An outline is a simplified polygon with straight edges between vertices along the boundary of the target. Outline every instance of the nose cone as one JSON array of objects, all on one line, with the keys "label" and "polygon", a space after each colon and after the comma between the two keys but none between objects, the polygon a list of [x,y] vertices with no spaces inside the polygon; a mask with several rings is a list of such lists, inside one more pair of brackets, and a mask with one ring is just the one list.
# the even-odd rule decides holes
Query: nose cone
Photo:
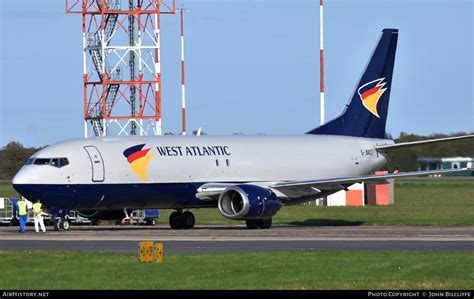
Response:
[{"label": "nose cone", "polygon": [[36,181],[36,177],[35,172],[30,169],[29,170],[27,166],[23,166],[18,172],[13,179],[12,184],[15,190],[23,196],[31,200],[37,197],[37,193],[36,195],[33,187]]},{"label": "nose cone", "polygon": [[39,177],[38,171],[31,169],[31,166],[26,165],[28,166],[23,166],[17,173],[14,177],[12,183],[14,186],[17,185],[26,185],[38,183],[37,181]]},{"label": "nose cone", "polygon": [[13,179],[12,183],[14,186],[17,185],[25,184],[27,183],[26,180],[27,179],[25,173],[23,166],[16,174]]}]

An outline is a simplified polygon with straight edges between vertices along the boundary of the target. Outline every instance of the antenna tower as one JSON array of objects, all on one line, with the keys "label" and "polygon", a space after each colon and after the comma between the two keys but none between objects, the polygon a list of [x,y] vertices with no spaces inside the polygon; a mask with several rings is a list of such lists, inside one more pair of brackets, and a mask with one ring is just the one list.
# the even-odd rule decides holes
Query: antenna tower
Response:
[{"label": "antenna tower", "polygon": [[161,102],[162,98],[161,77],[161,60],[160,15],[165,14],[176,14],[176,0],[66,0],[66,14],[82,14],[83,56],[83,70],[84,132],[85,137],[115,135],[161,135]]}]

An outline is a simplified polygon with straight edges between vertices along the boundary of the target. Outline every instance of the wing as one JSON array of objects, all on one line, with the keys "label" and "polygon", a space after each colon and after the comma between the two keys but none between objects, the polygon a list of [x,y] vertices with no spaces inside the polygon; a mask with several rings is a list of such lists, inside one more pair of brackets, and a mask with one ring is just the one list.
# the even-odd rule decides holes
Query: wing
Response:
[{"label": "wing", "polygon": [[301,197],[320,190],[334,190],[345,189],[347,185],[364,182],[375,183],[387,183],[387,179],[414,177],[461,172],[472,170],[464,167],[464,169],[437,170],[429,171],[406,172],[402,173],[395,173],[379,175],[371,175],[348,177],[325,179],[316,180],[294,181],[281,182],[268,186],[271,188],[279,191],[284,194],[291,194],[293,195],[300,194]]},{"label": "wing", "polygon": [[429,144],[447,142],[455,141],[474,138],[474,135],[463,135],[465,136],[460,136],[444,138],[425,140],[409,142],[405,142],[394,144],[378,146],[376,148],[377,151],[385,151],[389,150],[398,149],[415,146],[425,145]]},{"label": "wing", "polygon": [[[461,172],[468,171],[472,171],[472,169],[465,168],[463,169],[437,170],[385,174],[383,175],[371,175],[348,177],[299,181],[289,181],[272,183],[266,182],[252,182],[252,184],[272,189],[279,197],[296,198],[316,196],[324,191],[331,190],[339,190],[344,189],[349,185],[356,183],[367,182],[378,184],[386,184],[388,179],[402,178],[423,176]],[[224,192],[228,187],[241,183],[206,183],[199,187],[196,193],[196,197],[204,201],[217,200],[222,192]]]}]

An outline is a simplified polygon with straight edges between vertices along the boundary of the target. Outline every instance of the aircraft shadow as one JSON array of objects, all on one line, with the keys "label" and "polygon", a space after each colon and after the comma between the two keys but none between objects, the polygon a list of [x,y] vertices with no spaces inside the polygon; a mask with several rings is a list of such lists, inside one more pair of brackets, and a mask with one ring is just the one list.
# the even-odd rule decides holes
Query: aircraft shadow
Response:
[{"label": "aircraft shadow", "polygon": [[298,226],[359,226],[364,224],[364,222],[362,221],[352,221],[336,219],[305,219],[307,220],[300,221],[296,221],[288,222],[288,224]]}]

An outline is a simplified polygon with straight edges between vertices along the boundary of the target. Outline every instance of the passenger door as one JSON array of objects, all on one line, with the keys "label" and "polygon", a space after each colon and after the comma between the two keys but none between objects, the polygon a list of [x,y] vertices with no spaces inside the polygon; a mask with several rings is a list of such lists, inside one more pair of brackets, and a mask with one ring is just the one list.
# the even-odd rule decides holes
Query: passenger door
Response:
[{"label": "passenger door", "polygon": [[95,182],[103,182],[105,177],[105,170],[103,160],[101,155],[98,149],[94,146],[86,146],[84,147],[89,156],[92,166],[92,181]]}]

